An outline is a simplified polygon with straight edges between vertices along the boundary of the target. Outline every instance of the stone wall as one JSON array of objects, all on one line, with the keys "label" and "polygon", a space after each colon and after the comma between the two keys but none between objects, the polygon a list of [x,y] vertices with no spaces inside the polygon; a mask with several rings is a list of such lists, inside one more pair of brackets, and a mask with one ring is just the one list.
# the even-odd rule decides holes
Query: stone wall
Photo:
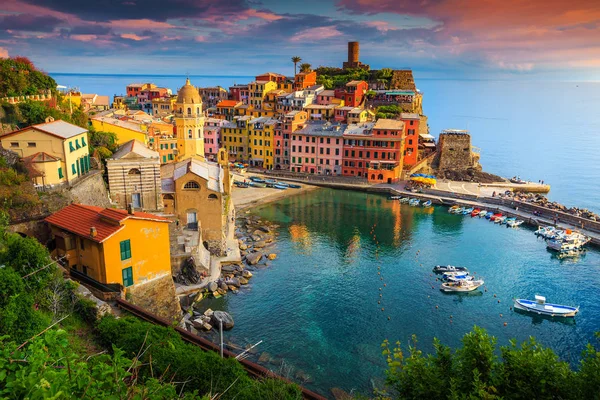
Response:
[{"label": "stone wall", "polygon": [[462,170],[479,167],[473,154],[471,147],[471,138],[469,134],[453,134],[443,133],[440,134],[437,148],[438,150],[438,168],[441,170]]},{"label": "stone wall", "polygon": [[132,303],[148,311],[171,321],[177,319],[181,316],[181,310],[179,301],[176,295],[174,282],[171,275],[164,275],[126,289],[126,298]]},{"label": "stone wall", "polygon": [[94,171],[94,173],[90,173],[89,175],[82,178],[75,184],[71,188],[65,189],[65,195],[69,197],[74,202],[102,207],[111,207],[111,204],[104,180],[103,179],[101,171]]}]

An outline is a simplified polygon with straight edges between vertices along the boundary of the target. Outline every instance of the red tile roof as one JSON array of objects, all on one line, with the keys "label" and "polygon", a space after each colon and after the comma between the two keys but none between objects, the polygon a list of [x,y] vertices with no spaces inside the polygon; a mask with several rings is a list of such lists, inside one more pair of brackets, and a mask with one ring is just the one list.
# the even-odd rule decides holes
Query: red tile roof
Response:
[{"label": "red tile roof", "polygon": [[237,101],[235,100],[223,100],[217,104],[217,107],[233,107],[240,102]]},{"label": "red tile roof", "polygon": [[[125,210],[104,208],[94,206],[77,204],[72,204],[46,218],[45,221],[50,224],[78,235],[86,237],[91,240],[101,243],[125,227],[119,223],[127,219],[150,220],[160,222],[172,222],[166,218],[151,214],[137,211],[131,215]],[[96,228],[97,235],[92,238],[89,231],[92,227]]]}]

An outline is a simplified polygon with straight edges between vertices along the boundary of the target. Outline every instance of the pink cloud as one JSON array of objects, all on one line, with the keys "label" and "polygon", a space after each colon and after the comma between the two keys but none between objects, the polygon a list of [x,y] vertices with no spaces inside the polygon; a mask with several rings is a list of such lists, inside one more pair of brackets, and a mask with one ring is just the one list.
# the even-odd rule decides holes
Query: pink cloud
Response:
[{"label": "pink cloud", "polygon": [[387,22],[385,21],[369,21],[365,23],[367,24],[365,25],[373,27],[375,28],[382,32],[385,32],[391,29],[396,29]]},{"label": "pink cloud", "polygon": [[252,9],[248,9],[240,13],[234,17],[240,19],[257,18],[268,21],[274,21],[284,18],[277,14],[267,11]]},{"label": "pink cloud", "polygon": [[293,42],[308,41],[316,41],[330,38],[340,36],[343,34],[339,31],[333,26],[323,26],[325,27],[312,28],[304,30],[299,32],[289,40]]},{"label": "pink cloud", "polygon": [[8,50],[2,47],[0,47],[0,58],[8,58],[9,56]]},{"label": "pink cloud", "polygon": [[199,35],[194,38],[194,40],[197,42],[207,42],[208,40],[209,39],[205,36]]},{"label": "pink cloud", "polygon": [[162,29],[168,29],[177,28],[176,26],[166,22],[155,21],[148,19],[125,19],[121,20],[113,20],[104,24],[112,28],[120,29],[135,30]]},{"label": "pink cloud", "polygon": [[137,41],[140,41],[148,39],[151,36],[140,36],[136,34],[131,33],[127,33],[125,34],[121,34],[120,37],[126,39]]},{"label": "pink cloud", "polygon": [[74,40],[85,42],[90,42],[95,40],[98,38],[97,35],[91,34],[77,34],[73,35],[70,35],[70,38]]}]

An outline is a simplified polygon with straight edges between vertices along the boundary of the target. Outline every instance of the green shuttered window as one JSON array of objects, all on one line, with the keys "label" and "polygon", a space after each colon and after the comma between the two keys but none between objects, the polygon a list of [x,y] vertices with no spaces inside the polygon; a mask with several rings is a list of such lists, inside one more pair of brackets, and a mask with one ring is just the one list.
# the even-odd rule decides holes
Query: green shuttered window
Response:
[{"label": "green shuttered window", "polygon": [[132,267],[129,267],[122,270],[123,286],[126,287],[133,285],[133,280]]},{"label": "green shuttered window", "polygon": [[120,242],[120,246],[121,260],[126,260],[131,258],[131,249],[130,240],[125,240]]}]

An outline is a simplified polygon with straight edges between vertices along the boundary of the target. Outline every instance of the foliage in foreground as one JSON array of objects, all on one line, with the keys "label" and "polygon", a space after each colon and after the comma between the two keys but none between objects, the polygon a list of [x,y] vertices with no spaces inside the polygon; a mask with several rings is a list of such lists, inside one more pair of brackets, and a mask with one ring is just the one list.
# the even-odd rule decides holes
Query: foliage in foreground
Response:
[{"label": "foliage in foreground", "polygon": [[[462,340],[463,346],[455,351],[443,345],[436,339],[434,343],[434,354],[425,355],[417,347],[417,342],[415,337],[409,347],[406,355],[402,350],[398,341],[393,349],[387,341],[382,344],[384,357],[386,356],[388,365],[386,381],[392,392],[391,397],[401,399],[583,399],[600,399],[600,351],[590,344],[583,353],[578,371],[573,370],[550,349],[544,347],[531,338],[519,346],[515,341],[511,341],[509,346],[500,347],[500,357],[497,356],[496,339],[481,328],[475,326],[473,331],[465,335]],[[380,398],[389,398],[390,394],[382,393]]]},{"label": "foliage in foreground", "polygon": [[98,325],[99,338],[106,345],[111,344],[123,350],[126,356],[136,355],[141,347],[146,349],[140,359],[144,366],[140,370],[140,376],[148,377],[153,373],[157,375],[170,375],[174,381],[185,382],[184,390],[194,390],[202,394],[220,394],[222,399],[301,399],[301,393],[299,387],[275,379],[255,380],[249,377],[239,362],[234,359],[221,359],[216,352],[206,352],[195,346],[184,342],[173,329],[154,325],[132,317],[116,319],[112,317],[104,317]]}]

